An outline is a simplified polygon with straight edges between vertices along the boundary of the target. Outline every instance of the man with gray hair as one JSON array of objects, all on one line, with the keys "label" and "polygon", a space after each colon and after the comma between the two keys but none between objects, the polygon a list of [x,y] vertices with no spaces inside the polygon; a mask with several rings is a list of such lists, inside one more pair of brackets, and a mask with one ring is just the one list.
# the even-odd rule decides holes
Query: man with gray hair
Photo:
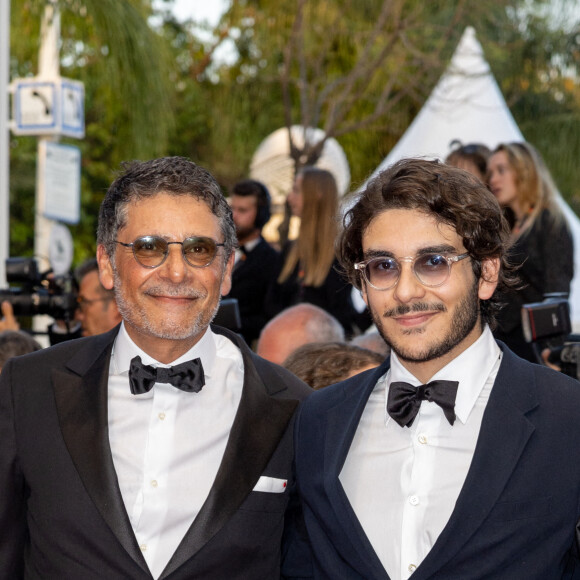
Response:
[{"label": "man with gray hair", "polygon": [[113,290],[123,322],[108,333],[69,342],[8,362],[0,378],[0,580],[26,577],[143,580],[160,577],[164,580],[275,578],[280,576],[282,534],[293,482],[292,418],[299,401],[311,390],[288,372],[255,356],[237,335],[211,324],[222,295],[229,293],[236,235],[230,209],[212,174],[185,158],[173,157],[127,164],[108,190],[99,214],[97,259],[102,287]]},{"label": "man with gray hair", "polygon": [[0,332],[0,371],[9,359],[42,349],[40,344],[30,335],[23,331],[19,330],[5,330]]},{"label": "man with gray hair", "polygon": [[345,333],[343,327],[337,319],[321,308],[309,303],[302,303],[285,309],[269,321],[262,331],[257,346],[257,355],[277,364],[282,364],[287,357],[297,348],[305,344],[315,342],[345,342]]}]

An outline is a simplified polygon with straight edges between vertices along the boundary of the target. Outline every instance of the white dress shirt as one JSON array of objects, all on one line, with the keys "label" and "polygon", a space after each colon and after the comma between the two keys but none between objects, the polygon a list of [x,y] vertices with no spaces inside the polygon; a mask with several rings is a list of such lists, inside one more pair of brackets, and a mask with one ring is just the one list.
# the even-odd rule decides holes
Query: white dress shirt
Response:
[{"label": "white dress shirt", "polygon": [[109,374],[108,407],[109,438],[115,467],[123,500],[135,535],[154,578],[158,578],[194,520],[207,497],[218,470],[242,393],[244,370],[241,352],[230,340],[208,329],[199,342],[187,353],[171,364],[178,364],[197,357],[201,359],[205,376],[205,385],[199,393],[184,392],[168,384],[155,384],[152,390],[142,395],[131,395],[128,376],[131,359],[139,354],[144,364],[165,367],[138,348],[121,325],[113,350]]},{"label": "white dress shirt", "polygon": [[243,245],[245,252],[240,247],[236,248],[235,253],[235,259],[234,264],[237,265],[241,261],[245,260],[246,254],[254,250],[261,240],[260,236],[254,239],[247,242]]},{"label": "white dress shirt", "polygon": [[340,476],[346,494],[369,540],[391,579],[406,580],[426,557],[449,520],[471,464],[484,413],[501,360],[501,352],[487,326],[477,341],[430,379],[457,380],[459,384],[455,407],[456,420],[453,426],[449,424],[440,407],[434,403],[423,400],[418,414],[411,427],[401,427],[387,414],[386,405],[389,386],[393,381],[404,381],[419,387],[421,382],[402,366],[395,353],[391,354],[391,369],[378,381],[365,408]]}]

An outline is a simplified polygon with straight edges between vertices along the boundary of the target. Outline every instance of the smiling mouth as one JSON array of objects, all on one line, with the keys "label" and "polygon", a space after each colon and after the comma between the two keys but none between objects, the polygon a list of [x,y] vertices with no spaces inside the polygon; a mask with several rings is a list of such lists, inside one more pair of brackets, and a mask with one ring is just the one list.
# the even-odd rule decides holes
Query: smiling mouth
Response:
[{"label": "smiling mouth", "polygon": [[183,302],[183,303],[190,302],[200,298],[205,298],[205,293],[199,290],[197,290],[181,285],[181,287],[170,288],[158,286],[152,287],[145,291],[145,295],[154,299],[170,303]]},{"label": "smiling mouth", "polygon": [[178,296],[156,295],[148,295],[151,297],[160,301],[170,303],[189,303],[197,299],[199,297],[189,296]]},{"label": "smiling mouth", "polygon": [[430,312],[414,313],[402,316],[398,316],[392,317],[396,322],[402,326],[408,327],[409,326],[415,326],[423,324],[428,321],[439,312],[436,311],[432,311]]}]

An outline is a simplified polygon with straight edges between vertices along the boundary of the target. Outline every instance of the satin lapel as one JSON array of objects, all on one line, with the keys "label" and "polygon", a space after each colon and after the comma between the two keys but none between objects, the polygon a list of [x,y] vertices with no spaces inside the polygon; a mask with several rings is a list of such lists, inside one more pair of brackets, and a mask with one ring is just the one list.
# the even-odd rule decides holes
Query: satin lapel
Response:
[{"label": "satin lapel", "polygon": [[511,476],[535,428],[525,414],[537,406],[535,379],[531,369],[500,343],[504,351],[503,359],[484,414],[480,433],[471,465],[451,518],[426,558],[413,575],[415,580],[429,578],[454,556],[478,529],[492,510]]},{"label": "satin lapel", "polygon": [[354,389],[350,389],[348,394],[340,404],[327,411],[327,425],[325,439],[324,486],[337,520],[340,524],[340,528],[335,530],[333,540],[337,540],[337,547],[343,558],[365,578],[387,579],[388,576],[365,533],[351,505],[340,481],[339,476],[347,456],[363,412],[369,398],[379,378],[386,373],[391,364],[389,359]]},{"label": "satin lapel", "polygon": [[119,487],[108,440],[107,396],[108,388],[108,370],[111,351],[116,331],[87,343],[87,347],[79,352],[68,364],[69,372],[57,370],[53,370],[52,377],[57,409],[62,435],[73,462],[88,494],[102,516],[123,547],[136,562],[148,573],[148,568],[139,548],[126,512]]},{"label": "satin lapel", "polygon": [[233,516],[258,481],[289,424],[299,402],[291,399],[275,399],[268,395],[268,388],[258,373],[247,348],[236,340],[234,340],[242,352],[244,364],[244,381],[242,395],[222,460],[214,483],[198,515],[160,577],[165,578],[198,552]]}]

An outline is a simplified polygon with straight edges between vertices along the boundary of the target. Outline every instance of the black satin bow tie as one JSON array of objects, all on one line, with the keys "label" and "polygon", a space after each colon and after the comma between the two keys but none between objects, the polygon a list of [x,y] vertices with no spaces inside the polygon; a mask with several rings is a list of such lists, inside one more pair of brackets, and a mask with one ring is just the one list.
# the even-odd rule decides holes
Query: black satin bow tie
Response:
[{"label": "black satin bow tie", "polygon": [[412,425],[418,413],[422,401],[426,400],[435,403],[441,407],[449,423],[453,426],[455,419],[454,407],[458,386],[458,381],[437,380],[417,387],[405,382],[392,382],[388,391],[387,410],[390,416],[402,427]]},{"label": "black satin bow tie", "polygon": [[136,356],[131,361],[129,373],[129,381],[132,394],[136,395],[146,393],[151,390],[155,383],[168,383],[185,392],[199,392],[205,384],[205,378],[202,364],[199,358],[194,359],[181,364],[166,368],[160,367],[155,367],[143,364],[140,357]]}]

